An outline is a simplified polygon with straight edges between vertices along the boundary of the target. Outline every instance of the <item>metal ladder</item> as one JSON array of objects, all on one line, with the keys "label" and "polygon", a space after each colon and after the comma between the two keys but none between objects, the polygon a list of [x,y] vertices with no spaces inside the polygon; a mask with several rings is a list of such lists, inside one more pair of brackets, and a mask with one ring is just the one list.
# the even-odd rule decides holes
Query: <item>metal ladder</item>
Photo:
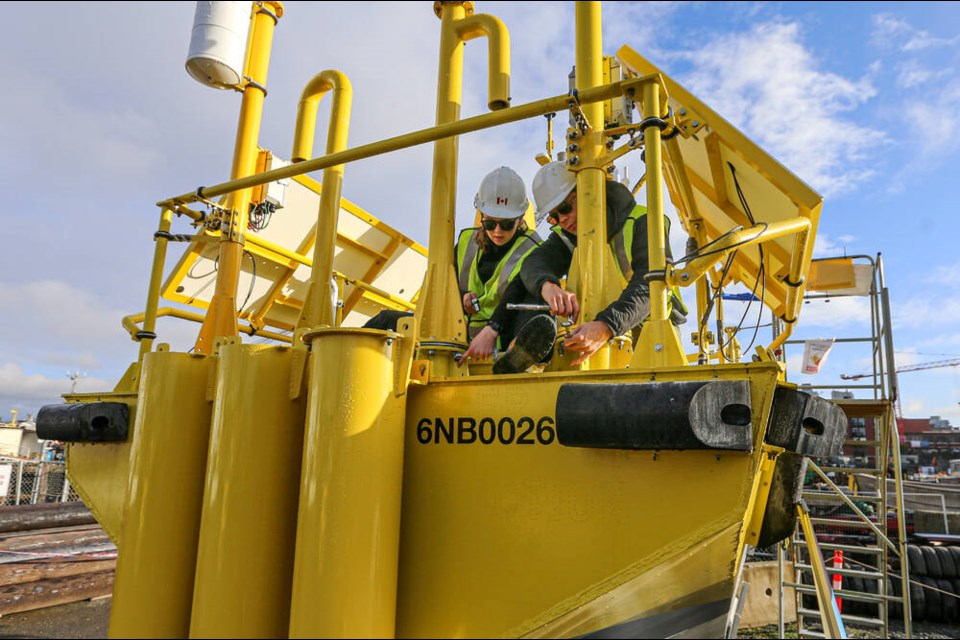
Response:
[{"label": "metal ladder", "polygon": [[[831,591],[844,626],[873,630],[888,638],[890,619],[902,619],[906,638],[912,637],[910,621],[909,572],[904,517],[898,429],[896,418],[897,394],[888,294],[883,282],[882,266],[879,254],[875,260],[868,255],[820,260],[828,277],[809,279],[805,301],[831,300],[858,295],[869,299],[871,335],[835,338],[833,350],[868,349],[873,363],[873,373],[855,377],[865,382],[836,385],[801,385],[814,392],[829,391],[834,402],[843,409],[849,420],[841,461],[810,460],[801,496],[809,515],[810,528],[831,581]],[[800,638],[835,637],[835,631],[824,626],[821,608],[828,606],[816,598],[810,553],[804,532],[799,525],[786,546],[777,553],[782,563],[787,555],[793,562],[793,578],[782,573],[781,598],[785,588],[793,588],[796,600],[797,632]],[[784,344],[803,344],[803,339],[789,340]],[[844,278],[854,276],[854,281],[843,282]],[[832,358],[848,357],[839,353]]]}]

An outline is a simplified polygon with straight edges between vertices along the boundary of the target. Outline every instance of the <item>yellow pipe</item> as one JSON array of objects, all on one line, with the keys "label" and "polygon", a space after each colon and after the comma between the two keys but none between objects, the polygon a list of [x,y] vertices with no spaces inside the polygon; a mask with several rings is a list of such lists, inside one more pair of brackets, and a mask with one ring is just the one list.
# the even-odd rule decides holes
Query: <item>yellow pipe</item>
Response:
[{"label": "yellow pipe", "polygon": [[[578,293],[583,321],[592,321],[609,302],[604,294],[605,284],[611,275],[606,268],[608,260],[605,181],[605,171],[599,164],[606,149],[604,145],[604,104],[598,102],[580,106],[589,127],[576,140],[579,145],[579,153],[570,157],[584,167],[577,172],[578,242]],[[576,2],[576,87],[578,93],[603,84],[603,64],[600,2]],[[586,369],[608,369],[610,359],[609,346],[605,346],[590,357]]]},{"label": "yellow pipe", "polygon": [[[324,170],[316,230],[313,264],[306,302],[297,327],[312,328],[318,325],[334,326],[336,322],[335,311],[332,299],[333,292],[331,284],[344,169],[342,164],[329,167]],[[298,110],[293,151],[293,161],[302,161],[312,157],[314,129],[319,102],[328,91],[333,91],[330,120],[328,130],[326,154],[330,155],[346,149],[352,98],[352,88],[349,79],[339,71],[327,70],[315,75],[303,90]]]},{"label": "yellow pipe", "polygon": [[478,14],[465,17],[454,24],[459,39],[464,42],[485,35],[488,39],[488,108],[493,112],[510,106],[510,46],[509,33],[502,21],[492,15]]},{"label": "yellow pipe", "polygon": [[227,344],[220,347],[210,440],[218,445],[210,448],[198,543],[190,638],[285,638],[288,627],[305,413],[305,393],[290,399],[293,348],[258,345]]},{"label": "yellow pipe", "polygon": [[[168,239],[163,235],[170,232],[173,212],[168,208],[164,207],[161,211],[158,233],[155,237],[155,250],[147,296],[145,312],[143,318],[143,326],[138,361],[141,362],[145,354],[150,352],[155,338],[156,320],[167,247],[168,247]],[[132,337],[137,340],[136,334],[131,332]]]},{"label": "yellow pipe", "polygon": [[109,627],[109,638],[186,638],[189,630],[196,555],[210,428],[210,404],[206,398],[208,379],[214,360],[207,357],[159,350],[144,355],[131,451],[129,480],[125,500]]},{"label": "yellow pipe", "polygon": [[[667,297],[669,290],[665,281],[666,261],[665,214],[664,210],[661,130],[655,123],[643,126],[646,180],[647,208],[648,261],[650,274],[661,274],[660,278],[648,278],[650,287],[650,316],[643,326],[630,366],[639,367],[679,366],[687,364],[687,359],[680,342],[678,333],[668,318]],[[659,82],[650,82],[643,85],[643,122],[647,123],[661,119],[663,112],[661,86]]]},{"label": "yellow pipe", "polygon": [[[802,217],[796,217],[785,220],[764,223],[731,232],[723,236],[709,246],[708,254],[690,260],[685,268],[673,270],[667,280],[670,285],[688,286],[708,272],[713,265],[722,261],[733,251],[781,237],[794,234],[808,234],[811,227],[810,219]],[[799,270],[799,264],[793,264],[790,268]]]},{"label": "yellow pipe", "polygon": [[[651,272],[664,272],[666,267],[664,211],[661,135],[660,129],[656,126],[647,126],[643,131],[644,138],[645,166],[647,179],[646,186],[648,215],[646,217],[649,253],[649,268]],[[666,320],[668,316],[667,307],[667,288],[664,281],[659,279],[651,279],[650,284],[650,320],[655,321]],[[644,87],[644,119],[659,118],[660,88],[656,83],[650,83]]]},{"label": "yellow pipe", "polygon": [[812,226],[811,219],[799,216],[790,219],[765,223],[726,234],[710,245],[708,254],[689,261],[683,269],[673,270],[668,274],[667,281],[669,285],[688,286],[696,282],[718,262],[723,260],[732,252],[745,247],[782,237],[796,234],[797,249],[793,253],[788,281],[799,285],[788,287],[783,317],[786,323],[785,330],[772,341],[767,350],[774,350],[784,343],[791,334],[802,300],[802,275],[803,261]]},{"label": "yellow pipe", "polygon": [[[221,233],[216,288],[195,345],[195,352],[203,354],[212,353],[214,339],[223,336],[229,337],[238,335],[236,300],[251,193],[249,187],[230,193],[226,207],[230,213]],[[231,178],[236,179],[255,174],[259,151],[257,143],[262,115],[273,34],[276,23],[283,12],[281,2],[264,2],[254,12],[251,37],[245,65],[249,77],[243,92]]]},{"label": "yellow pipe", "polygon": [[[435,341],[465,343],[467,335],[462,311],[455,302],[457,287],[453,264],[453,247],[455,235],[458,140],[455,136],[437,140],[434,147],[427,271],[416,313],[420,328],[421,341]],[[464,43],[456,24],[466,17],[467,9],[462,2],[440,2],[436,7],[441,23],[436,119],[436,124],[440,126],[459,120],[462,91],[463,59]],[[443,352],[433,351],[441,355],[430,358],[437,375],[444,376],[456,371]]]},{"label": "yellow pipe", "polygon": [[365,329],[322,328],[303,335],[311,350],[307,417],[299,505],[289,631],[289,638],[392,638],[395,632],[406,394],[394,395],[394,358],[398,358],[399,341],[413,338],[390,332]]},{"label": "yellow pipe", "polygon": [[[168,307],[164,307],[157,310],[155,316],[156,318],[168,316],[195,322],[202,323],[204,318],[199,314],[179,309]],[[291,343],[291,336],[267,330],[257,329],[253,327],[240,325],[239,331],[252,336],[259,336],[287,343]],[[144,313],[128,315],[122,319],[122,325],[130,334],[132,339],[136,341],[140,328],[137,324],[145,319]]]},{"label": "yellow pipe", "polygon": [[[310,173],[339,164],[343,164],[400,150],[423,144],[499,126],[559,111],[567,110],[573,102],[569,95],[564,94],[494,112],[443,124],[350,149],[334,154],[285,166],[259,174],[206,187],[160,201],[157,206],[168,206],[177,209],[188,203],[202,199],[209,200],[233,191]],[[623,95],[652,80],[649,76],[620,81],[585,91],[580,94],[578,100],[581,106]]]},{"label": "yellow pipe", "polygon": [[796,507],[797,512],[807,547],[819,606],[821,620],[825,638],[837,639],[847,637],[843,623],[836,605],[826,568],[805,503],[801,502]]}]

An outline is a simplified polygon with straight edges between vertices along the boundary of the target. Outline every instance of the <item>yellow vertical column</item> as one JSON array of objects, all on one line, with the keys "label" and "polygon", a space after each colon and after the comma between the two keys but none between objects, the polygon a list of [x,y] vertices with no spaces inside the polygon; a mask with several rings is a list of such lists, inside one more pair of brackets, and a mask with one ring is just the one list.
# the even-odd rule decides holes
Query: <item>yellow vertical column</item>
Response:
[{"label": "yellow vertical column", "polygon": [[[258,154],[258,142],[274,30],[277,20],[283,14],[282,2],[264,2],[255,4],[249,48],[245,65],[247,84],[244,88],[237,133],[231,179],[243,178],[255,174]],[[218,272],[214,293],[195,344],[195,352],[209,355],[216,337],[234,337],[238,335],[236,295],[244,247],[244,238],[248,222],[248,210],[251,199],[251,188],[228,195],[227,209],[230,213],[222,228],[219,247]]]},{"label": "yellow vertical column", "polygon": [[208,379],[214,358],[159,350],[144,355],[139,390],[139,400],[134,427],[129,478],[125,502],[109,627],[109,638],[158,637],[185,638],[189,630],[196,555],[210,427],[210,403],[206,397]]},{"label": "yellow vertical column", "polygon": [[[428,263],[423,292],[418,302],[417,315],[420,327],[420,340],[426,342],[465,343],[467,337],[462,308],[456,303],[458,288],[453,262],[453,247],[455,235],[458,137],[448,137],[436,142],[434,148]],[[467,9],[462,2],[438,2],[437,11],[442,23],[441,28],[436,124],[441,125],[459,120],[461,104],[464,44],[457,32],[455,23],[465,17]],[[438,356],[431,359],[434,373],[441,376],[461,374],[446,351],[437,351]]]},{"label": "yellow vertical column", "polygon": [[[605,285],[610,275],[608,265],[612,266],[607,241],[605,170],[598,165],[605,150],[603,137],[604,119],[604,107],[602,101],[582,106],[583,115],[590,127],[579,140],[578,164],[584,167],[577,172],[577,248],[579,276],[578,283],[582,322],[593,321],[598,314],[610,301],[605,293]],[[603,84],[603,64],[600,2],[576,2],[576,89],[581,91]],[[591,357],[584,368],[593,369],[608,369],[610,362],[609,346],[604,346]]]},{"label": "yellow vertical column", "polygon": [[199,537],[190,632],[190,638],[285,638],[288,626],[305,412],[305,393],[290,399],[293,348],[232,343],[220,347],[213,413],[210,448]]},{"label": "yellow vertical column", "polygon": [[[393,638],[395,624],[406,395],[395,394],[395,362],[400,334],[369,329],[320,329],[303,335],[311,347],[307,423],[298,516],[289,634],[291,638]],[[409,319],[402,322],[403,340],[414,339]]]},{"label": "yellow vertical column", "polygon": [[650,278],[650,316],[643,326],[631,366],[649,367],[654,366],[677,366],[686,364],[686,358],[676,330],[669,319],[667,301],[668,289],[664,279],[666,262],[661,133],[661,87],[659,82],[652,81],[645,84],[643,90],[643,119],[641,126],[644,136],[644,148],[647,180],[646,185],[648,215],[644,216],[647,224],[650,275],[660,274],[660,277]]}]

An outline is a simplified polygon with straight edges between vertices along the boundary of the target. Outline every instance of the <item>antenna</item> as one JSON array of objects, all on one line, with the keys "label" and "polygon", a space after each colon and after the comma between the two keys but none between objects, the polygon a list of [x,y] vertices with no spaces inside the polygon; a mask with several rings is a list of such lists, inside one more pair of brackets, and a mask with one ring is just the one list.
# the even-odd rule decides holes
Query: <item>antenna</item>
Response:
[{"label": "antenna", "polygon": [[76,370],[74,373],[67,372],[66,376],[70,379],[72,383],[71,388],[71,393],[76,393],[77,380],[82,377],[86,377],[86,372],[82,373]]}]

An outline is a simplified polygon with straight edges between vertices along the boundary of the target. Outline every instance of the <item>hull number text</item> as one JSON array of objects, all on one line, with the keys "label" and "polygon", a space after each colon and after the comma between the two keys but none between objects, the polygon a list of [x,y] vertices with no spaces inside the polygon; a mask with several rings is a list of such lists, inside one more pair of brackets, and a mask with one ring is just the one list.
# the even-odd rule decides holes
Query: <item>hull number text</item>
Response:
[{"label": "hull number text", "polygon": [[505,445],[550,445],[556,437],[553,418],[546,416],[537,419],[526,417],[515,418],[505,417],[498,419],[488,417],[476,418],[470,417],[422,418],[417,425],[417,439],[420,444],[480,444],[487,445],[497,443]]}]

